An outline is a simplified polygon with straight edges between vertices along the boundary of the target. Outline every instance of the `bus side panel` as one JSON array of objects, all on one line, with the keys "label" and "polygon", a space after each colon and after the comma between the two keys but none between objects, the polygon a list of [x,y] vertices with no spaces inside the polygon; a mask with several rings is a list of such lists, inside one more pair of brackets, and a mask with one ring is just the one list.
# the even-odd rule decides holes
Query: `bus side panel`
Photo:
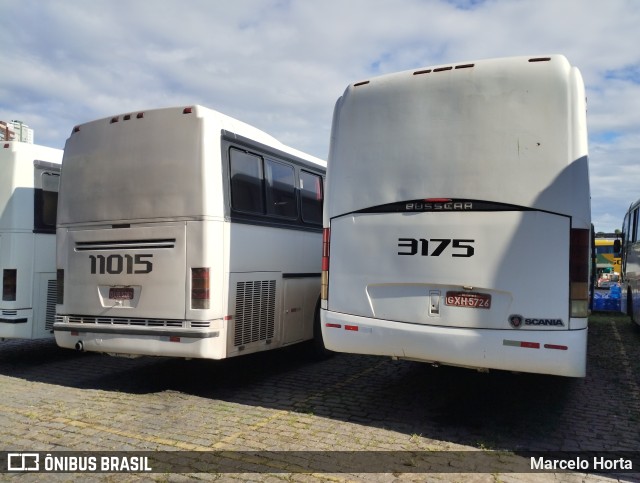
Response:
[{"label": "bus side panel", "polygon": [[640,244],[638,241],[628,240],[625,247],[625,259],[624,286],[622,287],[623,297],[621,300],[621,309],[630,316],[635,323],[640,325]]},{"label": "bus side panel", "polygon": [[4,270],[15,270],[16,277],[15,300],[4,300],[4,295],[0,301],[0,338],[33,338],[33,317],[34,245],[34,237],[32,233],[8,233],[2,235],[0,257],[0,276],[4,276]]},{"label": "bus side panel", "polygon": [[[407,323],[440,326],[497,329],[511,329],[510,320],[515,314],[524,320],[520,330],[565,330],[569,328],[569,276],[568,271],[570,222],[567,217],[532,211],[508,212],[354,214],[332,220],[329,279],[329,310],[346,314]],[[483,297],[478,306],[469,305]]]},{"label": "bus side panel", "polygon": [[54,234],[35,234],[34,265],[33,292],[33,338],[53,337],[53,324],[55,320],[56,290],[57,284],[55,268],[56,252],[56,238]]},{"label": "bus side panel", "polygon": [[[32,258],[28,260],[26,256],[21,257],[17,265],[10,264],[11,267],[17,267],[17,277],[19,283],[16,302],[2,301],[0,316],[0,338],[19,338],[32,339],[53,337],[53,325],[55,317],[56,291],[56,275],[54,266],[55,254],[55,237],[51,235],[40,235],[35,237],[36,250]],[[22,246],[20,250],[28,250],[28,244]],[[27,240],[32,237],[18,237]]]},{"label": "bus side panel", "polygon": [[313,320],[315,309],[319,295],[319,281],[317,277],[310,277],[306,278],[291,278],[283,280],[284,286],[283,301],[284,311],[282,325],[282,341],[283,345],[287,345],[306,340],[310,340],[313,336]]},{"label": "bus side panel", "polygon": [[228,264],[228,311],[230,315],[228,349],[229,356],[269,349],[312,338],[315,305],[320,294],[320,266],[321,234],[314,231],[296,230],[237,223],[226,224],[228,229],[225,247]]},{"label": "bus side panel", "polygon": [[29,233],[15,233],[3,235],[3,245],[2,260],[0,260],[0,266],[4,269],[13,269],[17,270],[17,284],[15,301],[1,301],[2,308],[17,309],[24,309],[32,307],[32,285],[34,266],[34,246],[35,240],[33,234]]}]

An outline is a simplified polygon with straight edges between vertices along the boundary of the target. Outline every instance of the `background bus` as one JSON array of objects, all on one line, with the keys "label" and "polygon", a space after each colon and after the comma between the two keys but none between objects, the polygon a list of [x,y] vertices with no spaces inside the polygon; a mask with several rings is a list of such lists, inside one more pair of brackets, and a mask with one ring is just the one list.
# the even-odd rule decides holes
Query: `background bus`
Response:
[{"label": "background bus", "polygon": [[0,303],[0,339],[11,338],[21,338],[30,339],[52,337],[55,312],[56,293],[55,240],[56,212],[62,150],[31,144],[13,141],[3,141],[0,147],[0,271],[2,275],[2,299]]},{"label": "background bus", "polygon": [[387,75],[350,85],[335,106],[331,140],[324,219],[322,328],[325,344],[329,350],[379,355],[451,365],[573,376],[585,376],[591,238],[585,95],[581,74],[561,55],[536,58],[516,57],[441,66]]},{"label": "background bus", "polygon": [[121,354],[155,355],[219,359],[283,346],[314,338],[314,315],[319,299],[323,180],[327,163],[288,147],[258,129],[202,106],[150,110],[98,120],[75,127],[66,144],[58,218],[58,274],[61,291],[54,328],[57,343],[62,347]]},{"label": "background bus", "polygon": [[594,241],[596,256],[596,282],[597,288],[609,288],[611,283],[615,283],[619,282],[619,276],[621,272],[621,259],[620,254],[615,252],[614,243],[617,238],[616,234],[599,233],[595,235]]},{"label": "background bus", "polygon": [[621,255],[622,262],[621,275],[621,311],[629,315],[634,322],[640,325],[640,232],[639,223],[640,199],[631,205],[624,218],[622,230],[621,240],[616,241],[615,252]]}]

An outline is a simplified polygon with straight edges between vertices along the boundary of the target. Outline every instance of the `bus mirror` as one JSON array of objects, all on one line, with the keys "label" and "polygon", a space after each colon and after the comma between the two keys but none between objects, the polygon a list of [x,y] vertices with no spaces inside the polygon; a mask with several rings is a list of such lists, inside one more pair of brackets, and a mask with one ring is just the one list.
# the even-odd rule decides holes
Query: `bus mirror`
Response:
[{"label": "bus mirror", "polygon": [[622,248],[622,244],[620,239],[615,239],[614,242],[613,249],[614,247],[614,253],[618,254],[620,253]]}]

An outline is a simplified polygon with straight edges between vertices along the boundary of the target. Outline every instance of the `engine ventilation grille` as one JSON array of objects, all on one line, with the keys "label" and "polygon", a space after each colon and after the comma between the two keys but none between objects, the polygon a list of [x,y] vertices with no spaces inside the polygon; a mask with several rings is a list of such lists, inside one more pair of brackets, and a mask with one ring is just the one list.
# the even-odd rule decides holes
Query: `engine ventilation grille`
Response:
[{"label": "engine ventilation grille", "polygon": [[46,312],[45,325],[47,331],[53,330],[53,325],[55,321],[56,312],[57,294],[57,280],[48,280],[47,285]]},{"label": "engine ventilation grille", "polygon": [[174,248],[176,243],[176,238],[171,239],[156,239],[134,240],[97,241],[76,242],[75,247],[75,252],[86,251],[98,251],[121,250],[125,249],[129,250],[134,249],[153,249]]},{"label": "engine ventilation grille", "polygon": [[258,281],[238,282],[236,290],[236,302],[234,346],[240,346],[254,342],[272,339],[274,335],[275,315],[275,303],[276,283],[275,279],[266,281]]}]

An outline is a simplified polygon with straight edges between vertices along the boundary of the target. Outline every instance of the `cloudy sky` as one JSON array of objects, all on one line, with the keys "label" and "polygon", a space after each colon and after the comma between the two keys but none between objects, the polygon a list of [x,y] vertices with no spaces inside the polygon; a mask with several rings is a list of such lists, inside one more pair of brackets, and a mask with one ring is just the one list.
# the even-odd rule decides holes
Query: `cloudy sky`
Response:
[{"label": "cloudy sky", "polygon": [[630,203],[640,196],[640,0],[121,0],[0,0],[0,120],[21,120],[35,130],[35,143],[61,148],[74,125],[99,118],[137,110],[178,105],[201,104],[257,126],[289,145],[326,160],[333,105],[349,83],[387,73],[439,64],[505,56],[562,53],[583,72],[587,92],[593,222],[597,231],[612,231],[621,226],[623,216]]}]

